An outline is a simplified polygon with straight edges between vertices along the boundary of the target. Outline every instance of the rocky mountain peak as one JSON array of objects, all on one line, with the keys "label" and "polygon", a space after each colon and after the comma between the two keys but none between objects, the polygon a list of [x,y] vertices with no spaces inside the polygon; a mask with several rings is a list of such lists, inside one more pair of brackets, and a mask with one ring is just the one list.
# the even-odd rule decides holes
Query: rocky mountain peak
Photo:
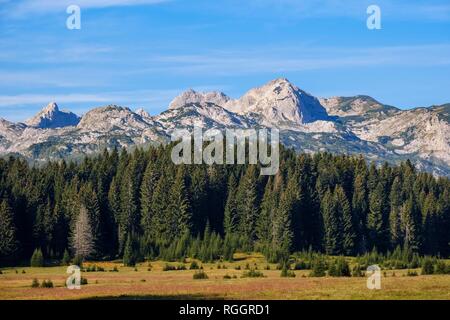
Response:
[{"label": "rocky mountain peak", "polygon": [[116,128],[127,130],[131,128],[137,128],[141,129],[147,127],[148,125],[142,118],[142,117],[132,111],[128,108],[115,105],[107,105],[109,106],[100,107],[93,109],[85,114],[82,118],[77,127],[80,129],[93,131],[106,132],[113,130]]},{"label": "rocky mountain peak", "polygon": [[238,100],[233,101],[228,103],[226,107],[231,111],[241,114],[256,113],[265,118],[265,123],[271,125],[277,125],[285,123],[304,124],[313,122],[319,120],[330,120],[325,109],[320,103],[318,99],[300,89],[284,78],[280,78],[271,81],[263,86],[251,90]]},{"label": "rocky mountain peak", "polygon": [[194,103],[198,103],[202,104],[207,103],[212,103],[216,105],[221,106],[225,105],[230,99],[228,96],[221,92],[214,91],[210,92],[198,92],[192,89],[190,89],[177,96],[170,104],[168,109],[174,109],[182,107],[188,104]]},{"label": "rocky mountain peak", "polygon": [[150,118],[151,116],[147,111],[142,108],[139,108],[134,112],[144,118]]},{"label": "rocky mountain peak", "polygon": [[38,113],[33,117],[25,122],[28,126],[45,129],[65,127],[68,126],[76,126],[80,119],[77,115],[71,112],[67,111],[61,111],[56,103],[52,102],[46,106]]}]

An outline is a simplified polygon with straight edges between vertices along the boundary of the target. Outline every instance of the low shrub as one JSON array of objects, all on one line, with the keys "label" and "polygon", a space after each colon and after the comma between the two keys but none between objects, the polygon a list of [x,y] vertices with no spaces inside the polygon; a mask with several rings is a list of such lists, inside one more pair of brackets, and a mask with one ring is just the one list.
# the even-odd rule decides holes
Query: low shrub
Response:
[{"label": "low shrub", "polygon": [[415,271],[408,270],[406,276],[411,277],[419,276],[417,275],[419,274]]},{"label": "low shrub", "polygon": [[324,260],[325,259],[318,257],[320,258],[315,259],[312,264],[312,270],[310,273],[310,277],[325,277],[326,275],[326,264]]},{"label": "low shrub", "polygon": [[206,273],[204,271],[200,270],[201,271],[196,271],[193,276],[193,279],[197,280],[208,279],[208,277]]},{"label": "low shrub", "polygon": [[282,269],[281,274],[280,276],[283,277],[289,277],[293,278],[297,276],[296,275],[295,272],[289,269],[288,269],[286,265],[284,265]]},{"label": "low shrub", "polygon": [[438,261],[436,264],[434,272],[434,274],[448,274],[450,270],[450,266],[447,266],[445,262],[443,261]]},{"label": "low shrub", "polygon": [[166,263],[163,268],[163,271],[174,271],[178,269],[174,266],[170,265]]},{"label": "low shrub", "polygon": [[54,286],[52,281],[50,280],[44,280],[41,285],[41,288],[53,288]]},{"label": "low shrub", "polygon": [[39,283],[38,279],[34,278],[32,281],[31,287],[34,288],[38,288],[40,287],[40,283]]},{"label": "low shrub", "polygon": [[361,266],[358,264],[354,266],[352,270],[352,276],[355,277],[362,277],[364,276],[364,272],[362,272]]},{"label": "low shrub", "polygon": [[422,263],[422,267],[421,272],[422,275],[430,275],[434,273],[434,266],[433,261],[429,258],[425,258]]},{"label": "low shrub", "polygon": [[242,276],[242,278],[252,278],[265,277],[263,273],[259,271],[254,269],[250,269],[250,270],[244,272]]},{"label": "low shrub", "polygon": [[113,266],[115,267],[111,270],[109,271],[112,272],[119,272],[118,268],[116,267],[118,266]]}]

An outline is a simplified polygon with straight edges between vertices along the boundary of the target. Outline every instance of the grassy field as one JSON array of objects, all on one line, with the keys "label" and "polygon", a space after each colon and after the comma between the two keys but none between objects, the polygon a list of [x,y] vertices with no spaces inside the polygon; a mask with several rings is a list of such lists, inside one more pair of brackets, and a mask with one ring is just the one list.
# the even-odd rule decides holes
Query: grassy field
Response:
[{"label": "grassy field", "polygon": [[[437,275],[409,277],[405,276],[406,270],[387,271],[382,274],[382,290],[367,290],[366,285],[366,278],[334,278],[330,277],[318,278],[308,277],[309,270],[295,271],[296,278],[280,278],[280,272],[273,263],[269,266],[271,270],[265,270],[267,264],[262,256],[258,255],[241,256],[239,261],[231,263],[221,263],[209,264],[202,265],[209,278],[205,280],[193,280],[194,270],[162,271],[167,262],[151,262],[151,271],[148,263],[139,264],[136,268],[125,267],[120,263],[109,262],[95,263],[95,265],[105,268],[105,272],[83,272],[82,276],[88,280],[88,284],[83,286],[80,290],[69,290],[65,287],[66,267],[26,268],[12,268],[2,269],[0,276],[0,299],[90,299],[94,298],[113,299],[309,299],[439,299],[450,300],[450,276]],[[264,278],[241,278],[247,263],[252,268],[256,266],[264,274]],[[34,277],[41,281],[49,279],[54,283],[54,288],[30,288]],[[119,272],[110,272],[116,266]],[[233,279],[223,279],[227,274]],[[242,270],[235,270],[238,265]],[[176,266],[180,263],[170,263]],[[91,265],[86,262],[85,267]],[[185,265],[189,269],[189,262]]]}]

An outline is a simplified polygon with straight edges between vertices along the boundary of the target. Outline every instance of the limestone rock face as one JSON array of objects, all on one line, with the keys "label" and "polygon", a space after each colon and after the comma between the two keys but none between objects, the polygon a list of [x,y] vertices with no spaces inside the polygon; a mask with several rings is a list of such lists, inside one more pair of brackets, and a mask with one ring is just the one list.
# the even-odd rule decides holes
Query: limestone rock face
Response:
[{"label": "limestone rock face", "polygon": [[0,155],[16,154],[37,162],[66,158],[79,159],[107,148],[168,143],[172,132],[177,129],[192,129],[195,125],[205,129],[248,128],[279,128],[281,143],[298,151],[311,153],[325,151],[340,154],[363,154],[369,161],[395,163],[409,159],[421,170],[440,175],[450,176],[450,104],[405,110],[383,104],[368,96],[317,98],[300,89],[282,77],[249,91],[238,99],[233,99],[220,92],[197,92],[189,89],[173,100],[167,110],[153,117],[142,108],[135,111],[125,107],[113,105],[94,108],[81,117],[67,111],[61,111],[56,103],[50,103],[35,116],[24,123],[14,123],[0,118]]}]

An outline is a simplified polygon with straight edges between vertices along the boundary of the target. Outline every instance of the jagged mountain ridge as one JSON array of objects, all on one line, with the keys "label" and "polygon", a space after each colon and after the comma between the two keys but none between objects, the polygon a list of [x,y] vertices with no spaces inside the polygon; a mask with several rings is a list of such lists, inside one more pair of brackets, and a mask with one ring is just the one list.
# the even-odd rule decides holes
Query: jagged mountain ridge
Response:
[{"label": "jagged mountain ridge", "polygon": [[334,153],[363,154],[367,159],[379,162],[386,161],[393,163],[411,158],[419,169],[450,177],[450,104],[407,110],[402,110],[383,104],[368,96],[337,97],[318,99],[295,86],[286,79],[276,79],[258,88],[252,89],[239,99],[233,99],[220,92],[203,93],[189,90],[176,97],[169,106],[168,110],[153,117],[141,108],[134,112],[128,108],[113,105],[92,109],[80,118],[72,113],[60,110],[55,103],[50,104],[26,123],[14,123],[0,119],[0,155],[16,154],[33,161],[43,161],[65,158],[78,158],[97,152],[103,148],[124,147],[169,142],[172,130],[184,128],[191,129],[194,125],[206,128],[242,128],[275,127],[280,129],[282,143],[301,152],[329,151]]}]

